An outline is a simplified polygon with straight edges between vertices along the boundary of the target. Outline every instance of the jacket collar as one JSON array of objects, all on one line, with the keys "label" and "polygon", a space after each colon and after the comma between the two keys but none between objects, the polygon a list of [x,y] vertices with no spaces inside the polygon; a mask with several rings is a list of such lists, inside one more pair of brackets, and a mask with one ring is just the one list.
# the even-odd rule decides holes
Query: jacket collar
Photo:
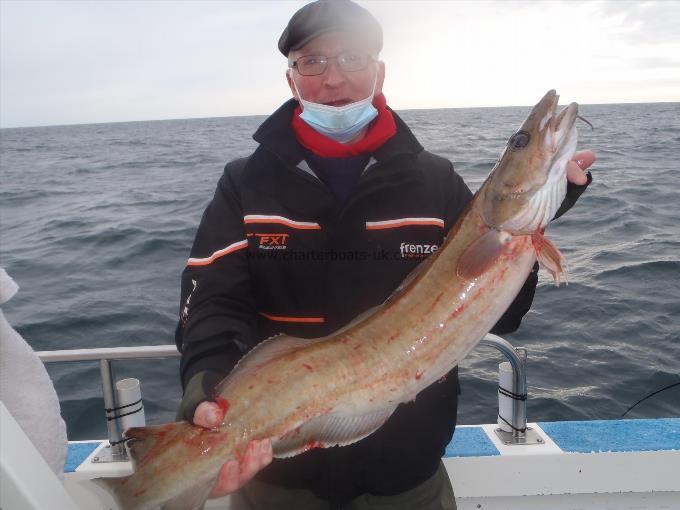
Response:
[{"label": "jacket collar", "polygon": [[[291,127],[294,111],[298,104],[298,100],[290,99],[265,120],[263,124],[258,128],[253,137],[262,147],[290,165],[298,165],[304,158],[303,149],[297,140]],[[391,159],[403,154],[409,154],[416,155],[424,149],[408,127],[396,113],[392,112],[398,131],[372,155],[380,163]]]},{"label": "jacket collar", "polygon": [[[293,99],[288,101],[264,121],[252,137],[261,145],[251,157],[251,161],[256,161],[246,178],[249,184],[263,193],[276,197],[290,209],[312,217],[334,217],[337,205],[331,192],[322,184],[320,180],[305,168],[304,151],[295,136],[291,125],[293,113],[298,103]],[[412,164],[412,159],[424,149],[403,121],[393,113],[397,128],[397,133],[373,154],[371,160],[375,164],[368,167],[358,184],[346,207],[350,207],[359,200],[377,191],[396,186],[411,186],[425,180],[421,170]],[[312,185],[318,186],[322,192],[312,193],[306,192],[304,200],[300,200],[301,188],[298,184],[293,186],[283,171],[267,162],[273,156],[280,160],[287,169]]]}]

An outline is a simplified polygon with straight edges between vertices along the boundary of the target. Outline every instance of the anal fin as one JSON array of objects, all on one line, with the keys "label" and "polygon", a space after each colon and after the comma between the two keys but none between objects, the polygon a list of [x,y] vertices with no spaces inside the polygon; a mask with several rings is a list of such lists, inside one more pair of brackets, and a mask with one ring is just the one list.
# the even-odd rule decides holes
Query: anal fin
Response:
[{"label": "anal fin", "polygon": [[351,415],[335,412],[313,418],[295,429],[287,433],[273,443],[274,456],[278,458],[290,457],[311,449],[319,447],[324,448],[334,446],[343,446],[354,443],[369,435],[380,427],[390,416],[397,406],[389,406],[361,415]]}]

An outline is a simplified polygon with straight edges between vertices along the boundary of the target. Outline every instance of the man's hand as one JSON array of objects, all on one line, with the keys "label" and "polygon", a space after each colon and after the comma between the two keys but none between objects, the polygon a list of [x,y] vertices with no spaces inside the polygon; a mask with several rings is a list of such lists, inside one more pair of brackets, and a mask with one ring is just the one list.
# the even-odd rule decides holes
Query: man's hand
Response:
[{"label": "man's hand", "polygon": [[574,156],[567,166],[567,180],[577,185],[582,185],[587,183],[587,177],[585,171],[592,165],[596,158],[595,154],[591,151],[585,150],[587,151],[580,151],[575,153]]},{"label": "man's hand", "polygon": [[[227,461],[222,467],[218,476],[216,484],[208,498],[218,498],[236,491],[248,482],[260,470],[272,462],[272,449],[271,440],[265,440],[253,440],[248,445],[240,463],[235,460]],[[219,426],[224,418],[224,414],[222,410],[216,403],[205,401],[198,405],[194,414],[193,423],[206,428],[211,428]]]}]

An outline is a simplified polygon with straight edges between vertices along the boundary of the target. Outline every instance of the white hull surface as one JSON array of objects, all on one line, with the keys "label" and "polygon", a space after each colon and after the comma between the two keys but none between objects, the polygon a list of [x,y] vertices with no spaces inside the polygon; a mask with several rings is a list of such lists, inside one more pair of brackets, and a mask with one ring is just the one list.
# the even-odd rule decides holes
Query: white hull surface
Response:
[{"label": "white hull surface", "polygon": [[[680,418],[673,419],[529,423],[530,427],[543,439],[542,444],[506,446],[495,434],[496,425],[459,426],[443,460],[452,482],[459,510],[524,510],[649,509],[680,510]],[[107,442],[71,442],[65,484],[69,493],[82,510],[115,509],[109,495],[88,480],[101,476],[122,476],[132,472],[129,463],[93,463],[92,459],[105,449]],[[209,501],[205,509],[242,510],[236,497]]]}]

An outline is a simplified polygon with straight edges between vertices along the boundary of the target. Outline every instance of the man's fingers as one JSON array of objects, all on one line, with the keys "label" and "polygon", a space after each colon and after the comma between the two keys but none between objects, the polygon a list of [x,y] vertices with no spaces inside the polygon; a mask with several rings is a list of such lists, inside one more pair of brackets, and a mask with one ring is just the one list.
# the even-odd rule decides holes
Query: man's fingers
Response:
[{"label": "man's fingers", "polygon": [[214,498],[221,497],[236,491],[240,488],[239,481],[239,466],[237,461],[231,460],[224,464],[221,469],[215,486],[208,498]]},{"label": "man's fingers", "polygon": [[575,153],[571,161],[568,162],[567,167],[567,180],[578,185],[582,185],[587,183],[587,177],[585,170],[592,165],[596,158],[595,154],[591,151],[580,151]]},{"label": "man's fingers", "polygon": [[262,456],[262,461],[264,462],[263,466],[265,466],[272,462],[273,456],[273,449],[271,439],[264,440],[264,446]]},{"label": "man's fingers", "polygon": [[209,497],[214,498],[221,497],[234,492],[239,489],[254,477],[256,473],[271,462],[272,458],[272,449],[271,442],[269,439],[260,441],[256,440],[250,442],[247,447],[242,460],[240,464],[234,460],[228,461],[222,466],[215,485]]},{"label": "man's fingers", "polygon": [[587,183],[587,176],[583,170],[579,167],[577,163],[572,160],[568,162],[567,167],[567,180],[577,185],[582,185]]},{"label": "man's fingers", "polygon": [[240,472],[239,483],[242,485],[246,483],[256,474],[260,467],[260,447],[261,441],[252,441],[248,446],[240,466]]},{"label": "man's fingers", "polygon": [[585,170],[593,164],[596,159],[596,156],[594,152],[587,150],[579,151],[575,153],[572,159],[577,164],[580,169]]},{"label": "man's fingers", "polygon": [[200,403],[195,412],[193,422],[197,425],[207,428],[213,428],[219,426],[224,418],[224,414],[221,408],[216,403],[205,401]]},{"label": "man's fingers", "polygon": [[267,439],[266,440],[256,441],[252,441],[249,445],[242,463],[240,467],[241,471],[240,481],[243,485],[256,475],[255,474],[272,461],[272,450],[271,441]]}]

